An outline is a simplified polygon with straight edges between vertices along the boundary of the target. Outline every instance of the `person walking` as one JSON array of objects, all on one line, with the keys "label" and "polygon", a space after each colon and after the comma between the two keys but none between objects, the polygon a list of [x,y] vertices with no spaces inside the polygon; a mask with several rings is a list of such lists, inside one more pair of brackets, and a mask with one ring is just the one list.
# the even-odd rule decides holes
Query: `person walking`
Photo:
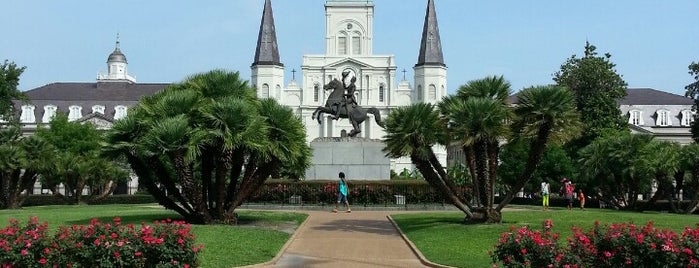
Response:
[{"label": "person walking", "polygon": [[583,189],[579,189],[578,194],[578,198],[580,202],[580,206],[581,210],[585,210],[585,196],[582,190]]},{"label": "person walking", "polygon": [[348,196],[348,184],[346,180],[344,172],[340,172],[338,176],[339,176],[340,181],[339,182],[339,187],[338,198],[334,208],[332,212],[336,213],[338,211],[338,207],[341,202],[343,202],[346,206],[347,211],[345,212],[350,213],[351,211],[347,196]]},{"label": "person walking", "polygon": [[564,194],[565,198],[567,202],[567,208],[568,210],[572,210],[573,204],[573,196],[575,191],[572,182],[566,178],[563,178],[562,182],[564,183],[562,187],[562,191]]},{"label": "person walking", "polygon": [[543,210],[546,211],[550,210],[549,209],[549,200],[550,188],[550,184],[544,179],[541,184],[541,189]]}]

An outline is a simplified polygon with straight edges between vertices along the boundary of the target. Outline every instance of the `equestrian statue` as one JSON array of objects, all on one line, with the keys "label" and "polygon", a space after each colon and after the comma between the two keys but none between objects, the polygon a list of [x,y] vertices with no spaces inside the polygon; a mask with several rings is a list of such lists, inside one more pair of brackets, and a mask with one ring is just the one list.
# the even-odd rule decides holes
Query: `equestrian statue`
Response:
[{"label": "equestrian statue", "polygon": [[347,136],[354,137],[361,132],[359,125],[367,119],[369,113],[374,115],[375,121],[379,126],[384,127],[379,110],[373,107],[369,108],[364,108],[357,105],[354,93],[356,90],[356,77],[352,76],[350,85],[345,85],[345,80],[350,73],[346,71],[342,73],[342,82],[335,78],[323,87],[324,90],[332,90],[324,106],[319,106],[313,113],[312,118],[317,120],[320,125],[323,112],[333,115],[332,119],[337,120],[341,118],[347,118],[351,123],[353,128]]}]

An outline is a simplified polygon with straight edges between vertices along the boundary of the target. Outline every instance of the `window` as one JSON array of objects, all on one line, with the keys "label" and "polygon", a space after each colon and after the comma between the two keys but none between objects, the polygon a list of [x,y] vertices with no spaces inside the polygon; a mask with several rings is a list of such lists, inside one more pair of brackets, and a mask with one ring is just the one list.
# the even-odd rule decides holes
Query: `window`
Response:
[{"label": "window", "polygon": [[282,90],[280,85],[276,85],[275,90],[275,99],[280,100],[281,100],[281,92]]},{"label": "window", "polygon": [[629,118],[628,123],[636,126],[643,125],[642,111],[636,110],[631,110],[629,113]]},{"label": "window", "polygon": [[352,52],[354,55],[358,55],[361,54],[361,44],[360,40],[361,40],[359,36],[353,36],[352,39]]},{"label": "window", "polygon": [[23,123],[35,123],[35,117],[34,113],[35,107],[32,105],[23,105],[21,114],[20,118],[20,122]]},{"label": "window", "polygon": [[44,113],[42,119],[42,123],[49,123],[56,113],[57,107],[53,105],[48,105],[44,107]]},{"label": "window", "polygon": [[82,118],[82,108],[83,107],[74,105],[69,107],[69,111],[68,120],[70,121],[74,121],[79,119]]},{"label": "window", "polygon": [[379,93],[378,91],[379,98],[379,102],[384,102],[384,97],[385,91],[384,93],[385,88],[383,84],[382,83],[379,87]]},{"label": "window", "polygon": [[347,37],[343,36],[339,37],[338,38],[338,54],[341,55],[346,55],[347,53]]},{"label": "window", "polygon": [[668,110],[661,109],[656,112],[657,116],[656,121],[656,125],[659,126],[670,126],[672,125],[670,115]]},{"label": "window", "polygon": [[127,107],[122,105],[117,105],[119,106],[115,106],[115,112],[114,119],[117,120],[121,119],[127,116]]},{"label": "window", "polygon": [[421,85],[418,85],[417,90],[417,99],[418,101],[422,101],[423,99],[423,90]]},{"label": "window", "polygon": [[269,92],[270,88],[268,84],[263,84],[262,87],[262,92],[260,92],[260,98],[268,98],[269,96]]},{"label": "window", "polygon": [[684,126],[690,126],[692,121],[693,121],[693,116],[691,110],[684,110],[682,111],[681,112],[681,125]]},{"label": "window", "polygon": [[428,95],[429,93],[428,100],[435,100],[437,97],[437,93],[436,86],[434,85],[430,85],[429,88]]},{"label": "window", "polygon": [[92,106],[92,113],[95,113],[104,114],[105,108],[105,106],[99,105],[96,105]]},{"label": "window", "polygon": [[314,102],[318,102],[319,101],[320,89],[319,85],[317,84],[315,84],[314,87],[313,98]]}]

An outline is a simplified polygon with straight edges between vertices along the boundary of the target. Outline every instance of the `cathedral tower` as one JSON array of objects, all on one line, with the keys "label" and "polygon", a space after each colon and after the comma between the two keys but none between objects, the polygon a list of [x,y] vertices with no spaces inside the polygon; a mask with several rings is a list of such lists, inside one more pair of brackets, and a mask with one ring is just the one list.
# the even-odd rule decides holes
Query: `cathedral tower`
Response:
[{"label": "cathedral tower", "polygon": [[251,79],[252,85],[257,91],[258,98],[266,98],[270,97],[281,101],[284,81],[284,65],[280,62],[280,58],[277,43],[276,33],[272,8],[271,0],[265,0],[264,8],[260,25],[255,56],[251,68]]},{"label": "cathedral tower", "polygon": [[413,102],[421,102],[436,103],[442,99],[446,94],[447,68],[444,62],[439,31],[434,3],[434,0],[428,0],[423,29],[421,42],[417,64],[414,67],[414,75],[415,84],[413,98]]}]

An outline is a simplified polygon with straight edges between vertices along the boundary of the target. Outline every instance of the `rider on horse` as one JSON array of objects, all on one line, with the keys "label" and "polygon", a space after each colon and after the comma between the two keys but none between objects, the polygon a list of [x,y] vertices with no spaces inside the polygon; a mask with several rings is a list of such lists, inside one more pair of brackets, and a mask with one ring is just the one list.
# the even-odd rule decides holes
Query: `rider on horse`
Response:
[{"label": "rider on horse", "polygon": [[348,105],[351,105],[354,109],[357,105],[356,99],[354,94],[356,90],[356,86],[355,84],[356,80],[356,76],[353,76],[350,81],[350,85],[347,86],[345,81],[350,72],[345,70],[342,74],[342,80],[343,86],[346,91],[346,94],[344,94],[344,98],[342,102],[336,104],[336,111],[333,117],[333,121],[339,119],[340,109],[343,105],[349,118],[351,115]]}]

